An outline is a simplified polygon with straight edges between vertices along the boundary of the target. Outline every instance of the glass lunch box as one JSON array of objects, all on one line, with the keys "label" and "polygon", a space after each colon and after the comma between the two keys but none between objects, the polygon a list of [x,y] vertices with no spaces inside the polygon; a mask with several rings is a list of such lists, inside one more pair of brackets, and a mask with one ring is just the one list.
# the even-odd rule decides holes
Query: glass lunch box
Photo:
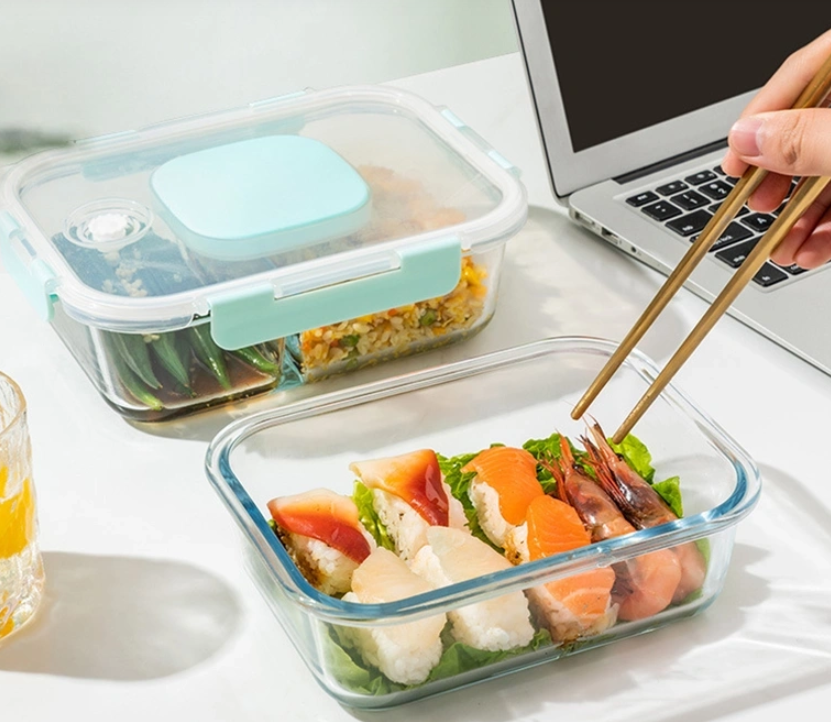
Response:
[{"label": "glass lunch box", "polygon": [[407,92],[387,87],[354,86],[293,94],[238,109],[76,143],[72,147],[36,154],[11,167],[0,186],[0,258],[42,318],[49,321],[106,401],[127,418],[157,421],[273,389],[284,389],[463,339],[485,326],[494,312],[505,242],[525,223],[528,203],[516,169],[448,109],[436,107]]},{"label": "glass lunch box", "polygon": [[[652,488],[673,484],[683,505],[677,518],[556,551],[516,563],[479,564],[483,541],[470,553],[474,514],[485,526],[480,508],[465,504],[471,534],[427,526],[428,559],[434,554],[447,574],[442,581],[423,572],[431,567],[420,562],[424,547],[408,558],[396,544],[383,549],[378,520],[362,508],[357,518],[379,541],[340,589],[326,588],[305,564],[297,538],[284,529],[292,499],[324,489],[362,504],[359,478],[374,489],[393,489],[392,475],[380,487],[370,483],[370,460],[399,459],[417,450],[434,450],[441,464],[442,478],[461,499],[457,459],[467,462],[495,444],[537,450],[558,432],[578,446],[589,422],[571,420],[570,410],[616,348],[612,341],[563,336],[330,393],[242,418],[222,430],[210,444],[206,458],[207,477],[241,531],[246,568],[318,683],[344,706],[384,709],[568,656],[662,627],[708,609],[721,592],[731,558],[736,526],[757,503],[761,486],[758,468],[742,449],[675,387],[668,385],[632,432],[648,451]],[[621,421],[659,372],[655,365],[637,351],[630,356],[589,410],[594,421],[610,427]],[[562,604],[570,587],[584,592],[599,573],[605,581],[603,623],[569,629]],[[657,586],[643,570],[660,562],[658,579],[667,579],[676,560],[683,569],[691,553],[700,563],[701,576],[679,596],[680,581],[658,606],[632,608],[632,600],[648,599]],[[531,508],[565,507],[549,484],[543,500],[536,498],[524,513],[526,548],[540,547],[549,518],[537,514],[531,527]],[[499,622],[481,610],[520,605],[528,605],[521,621]],[[454,567],[447,538],[464,539]],[[519,629],[493,644],[493,630]],[[506,548],[487,552],[491,561],[510,556]],[[285,500],[279,514],[273,511],[274,498]],[[430,581],[412,582],[412,574]],[[467,566],[487,572],[475,575]]]}]

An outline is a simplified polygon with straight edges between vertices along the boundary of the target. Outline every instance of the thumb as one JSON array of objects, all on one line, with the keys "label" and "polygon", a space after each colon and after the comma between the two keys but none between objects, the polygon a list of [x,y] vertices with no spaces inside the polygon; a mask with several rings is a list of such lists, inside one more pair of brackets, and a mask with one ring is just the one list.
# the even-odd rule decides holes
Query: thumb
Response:
[{"label": "thumb", "polygon": [[762,113],[740,119],[731,128],[728,139],[731,150],[747,163],[784,175],[808,176],[813,175],[822,176],[831,175],[831,108],[812,108],[800,110],[790,110]]}]

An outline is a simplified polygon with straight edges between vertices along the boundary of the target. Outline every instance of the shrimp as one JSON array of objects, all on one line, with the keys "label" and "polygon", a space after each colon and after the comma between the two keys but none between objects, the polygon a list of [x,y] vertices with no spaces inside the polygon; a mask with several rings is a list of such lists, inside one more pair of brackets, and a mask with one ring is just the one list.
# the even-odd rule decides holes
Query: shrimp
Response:
[{"label": "shrimp", "polygon": [[[659,550],[613,565],[616,576],[611,599],[619,605],[618,618],[622,620],[638,620],[654,615],[666,608],[671,602],[681,577],[681,567],[677,555],[670,550]],[[565,437],[561,437],[561,460],[557,466],[546,464],[557,482],[557,492],[561,499],[573,507],[591,534],[592,543],[634,532],[636,528],[626,519],[614,502],[601,486],[582,471],[575,463],[571,449]],[[607,473],[604,467],[594,469],[600,474]]]},{"label": "shrimp", "polygon": [[[595,422],[589,426],[594,442],[582,436],[582,441],[592,459],[594,468],[604,468],[610,473],[598,475],[598,481],[632,524],[639,528],[649,528],[672,521],[678,518],[651,485],[633,470],[610,446],[599,424]],[[681,578],[672,599],[673,603],[678,603],[702,586],[706,573],[706,561],[698,548],[692,541],[672,548],[678,557],[681,567]]]}]

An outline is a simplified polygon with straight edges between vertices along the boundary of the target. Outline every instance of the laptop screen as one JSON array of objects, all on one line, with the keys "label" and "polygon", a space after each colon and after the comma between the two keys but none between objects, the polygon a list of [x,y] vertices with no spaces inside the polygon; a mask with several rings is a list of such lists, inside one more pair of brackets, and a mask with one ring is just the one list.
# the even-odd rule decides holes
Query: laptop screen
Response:
[{"label": "laptop screen", "polygon": [[680,7],[652,0],[581,0],[577,2],[542,0],[542,7],[574,153],[760,87],[790,53],[811,41],[831,25],[831,6],[812,0],[790,0],[780,6],[784,11],[770,12],[764,3],[727,0],[702,0]]}]

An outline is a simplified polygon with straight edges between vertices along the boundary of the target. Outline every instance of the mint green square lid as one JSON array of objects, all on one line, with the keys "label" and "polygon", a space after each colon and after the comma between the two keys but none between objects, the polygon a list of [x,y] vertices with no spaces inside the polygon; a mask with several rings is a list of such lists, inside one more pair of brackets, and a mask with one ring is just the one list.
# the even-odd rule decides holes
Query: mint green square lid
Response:
[{"label": "mint green square lid", "polygon": [[195,252],[217,259],[235,261],[272,255],[352,233],[368,222],[370,215],[370,190],[360,174],[338,154],[320,141],[295,135],[274,135],[217,146],[176,157],[160,166],[151,174],[150,183],[157,211],[186,245]]}]

